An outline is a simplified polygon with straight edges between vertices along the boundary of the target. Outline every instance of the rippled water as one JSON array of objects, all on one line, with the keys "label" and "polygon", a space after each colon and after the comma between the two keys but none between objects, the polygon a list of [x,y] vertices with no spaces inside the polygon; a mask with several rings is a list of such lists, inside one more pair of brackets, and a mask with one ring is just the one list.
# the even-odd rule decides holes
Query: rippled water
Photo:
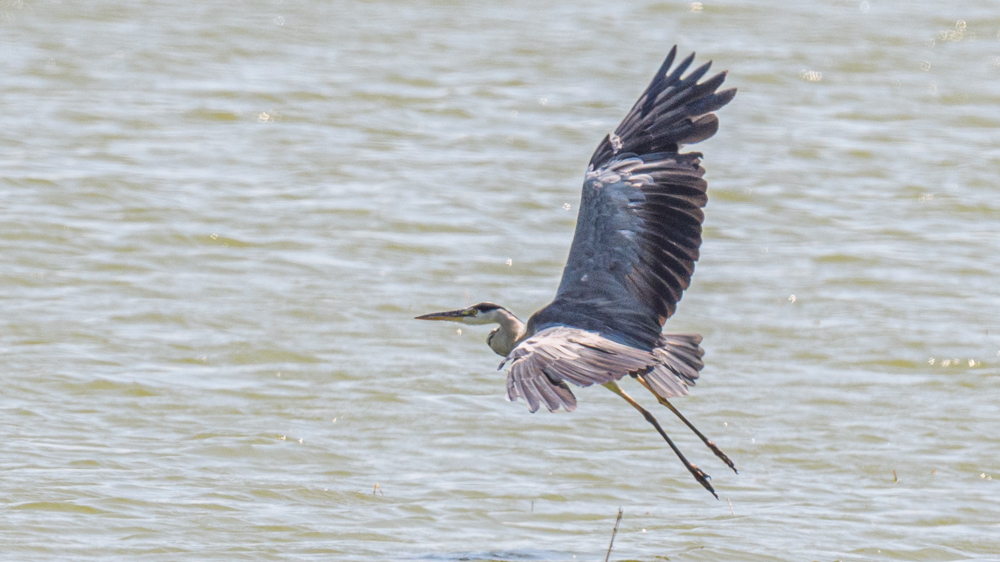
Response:
[{"label": "rippled water", "polygon": [[[8,559],[221,560],[599,560],[604,556],[619,505],[625,512],[612,560],[1000,560],[1000,186],[1000,21],[993,1],[916,6],[905,2],[508,2],[488,8],[472,2],[70,2],[2,0],[0,4],[0,348],[3,360],[0,549]],[[719,502],[694,482],[642,418],[602,388],[581,390],[575,414],[533,414],[503,400],[504,384],[482,330],[411,321],[412,315],[491,299],[526,316],[549,301],[557,285],[573,229],[583,169],[599,139],[617,124],[674,43],[725,70],[740,93],[720,114],[722,130],[702,147],[711,188],[702,261],[669,329],[704,333],[707,366],[693,395],[676,403],[737,462],[739,476],[728,471],[664,409],[655,410],[690,458],[714,476]]]}]

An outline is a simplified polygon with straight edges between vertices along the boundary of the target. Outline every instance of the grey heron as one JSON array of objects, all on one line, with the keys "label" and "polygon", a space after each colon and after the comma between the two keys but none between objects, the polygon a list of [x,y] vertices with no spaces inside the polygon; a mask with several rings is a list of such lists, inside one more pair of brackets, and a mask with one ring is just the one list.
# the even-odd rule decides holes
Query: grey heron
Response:
[{"label": "grey heron", "polygon": [[416,319],[450,321],[473,325],[498,324],[486,340],[492,350],[505,358],[499,368],[507,367],[507,400],[524,399],[531,413],[543,405],[550,411],[575,409],[577,402],[567,382],[583,387],[599,383],[627,401],[656,429],[696,480],[718,499],[707,474],[687,460],[650,412],[622,390],[616,381],[630,375],[687,425],[727,466],[736,471],[734,463],[671,404],[668,399],[687,394],[703,367],[700,335],[663,333],[662,329],[689,285],[699,253],[707,189],[699,152],[680,153],[680,146],[702,141],[716,134],[719,120],[712,112],[729,103],[737,90],[717,91],[726,77],[725,71],[699,83],[711,66],[711,61],[683,76],[695,58],[693,53],[672,69],[678,48],[674,47],[645,91],[613,133],[606,135],[592,156],[584,180],[576,230],[559,288],[553,301],[523,322],[503,306],[485,302],[467,308],[423,315]]}]

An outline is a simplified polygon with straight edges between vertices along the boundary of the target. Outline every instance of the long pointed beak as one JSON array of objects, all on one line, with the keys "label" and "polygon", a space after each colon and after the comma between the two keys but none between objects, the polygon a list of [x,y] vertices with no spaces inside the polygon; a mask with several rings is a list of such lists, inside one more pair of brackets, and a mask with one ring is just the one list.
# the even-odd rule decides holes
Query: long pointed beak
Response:
[{"label": "long pointed beak", "polygon": [[461,309],[457,310],[431,313],[415,317],[415,319],[424,320],[455,321],[461,321],[464,317],[468,316],[467,311],[469,309]]}]

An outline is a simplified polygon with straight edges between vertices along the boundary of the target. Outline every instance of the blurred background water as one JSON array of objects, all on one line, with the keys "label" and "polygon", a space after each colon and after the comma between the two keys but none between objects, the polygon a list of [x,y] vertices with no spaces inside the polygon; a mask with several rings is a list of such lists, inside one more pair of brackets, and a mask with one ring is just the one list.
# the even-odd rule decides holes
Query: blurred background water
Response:
[{"label": "blurred background water", "polygon": [[[90,2],[0,0],[0,426],[0,552],[9,560],[596,560],[604,556],[619,505],[625,512],[612,560],[1000,560],[1000,187],[1000,21],[995,1],[657,2],[390,1]],[[731,474],[663,408],[655,410],[690,458],[713,476],[720,502],[701,490],[640,415],[602,388],[581,390],[575,414],[528,413],[522,403],[509,404],[484,330],[411,321],[416,314],[490,300],[528,317],[554,294],[571,239],[584,167],[601,137],[617,125],[674,43],[725,70],[740,94],[720,112],[721,132],[701,146],[710,187],[702,261],[669,330],[704,333],[707,365],[694,394],[676,403],[736,461],[741,474]]]}]

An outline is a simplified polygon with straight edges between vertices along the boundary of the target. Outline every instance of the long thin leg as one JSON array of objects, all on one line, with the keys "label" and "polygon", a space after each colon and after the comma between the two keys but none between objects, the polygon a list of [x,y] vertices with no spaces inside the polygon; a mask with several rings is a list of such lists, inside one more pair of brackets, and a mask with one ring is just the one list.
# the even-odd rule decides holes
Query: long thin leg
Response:
[{"label": "long thin leg", "polygon": [[718,499],[718,496],[709,482],[710,476],[703,472],[695,465],[689,462],[664,431],[652,414],[645,409],[621,389],[616,382],[612,381],[602,385],[621,397],[640,412],[649,423],[653,425],[658,432],[665,440],[681,461],[694,477],[701,484]]},{"label": "long thin leg", "polygon": [[723,451],[704,435],[690,422],[668,401],[657,394],[650,386],[640,374],[635,376],[639,383],[652,393],[660,403],[668,408],[700,438],[710,449],[719,458],[737,474],[739,474],[734,464]]}]

